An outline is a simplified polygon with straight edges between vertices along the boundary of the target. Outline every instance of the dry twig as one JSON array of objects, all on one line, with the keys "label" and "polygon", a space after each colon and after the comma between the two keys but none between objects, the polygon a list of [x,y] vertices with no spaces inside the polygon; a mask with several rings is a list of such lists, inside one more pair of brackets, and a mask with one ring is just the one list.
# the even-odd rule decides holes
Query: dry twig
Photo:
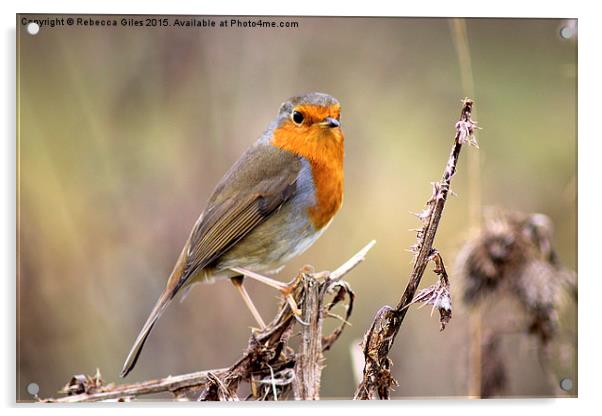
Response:
[{"label": "dry twig", "polygon": [[[287,344],[297,322],[287,302],[283,301],[275,317],[264,330],[252,333],[245,351],[239,360],[229,368],[210,370],[124,385],[104,384],[99,372],[93,377],[85,376],[74,376],[70,382],[61,392],[68,395],[62,397],[45,399],[41,401],[66,403],[108,401],[128,401],[141,396],[165,392],[171,392],[176,400],[211,400],[234,401],[239,400],[238,393],[241,383],[248,383],[251,393],[245,400],[275,400],[287,397],[292,390],[295,399],[318,399],[323,357],[323,352],[328,350],[341,334],[352,311],[354,294],[349,285],[342,278],[363,260],[375,242],[372,241],[345,263],[331,273],[326,272],[316,273],[308,266],[302,269],[293,281],[293,295],[303,314],[303,320],[310,324],[302,327],[302,341],[298,354]],[[335,305],[344,303],[346,298],[346,314],[340,326],[327,336],[322,337],[322,325],[324,319]],[[326,301],[328,295],[335,295],[330,303]]]},{"label": "dry twig", "polygon": [[[441,272],[445,274],[441,257],[433,247],[435,236],[450,189],[451,180],[455,172],[462,145],[466,143],[477,146],[474,136],[476,125],[471,118],[473,100],[466,98],[463,102],[460,119],[456,124],[456,132],[451,153],[441,180],[433,185],[433,195],[427,202],[425,209],[417,215],[424,225],[417,233],[417,244],[411,248],[415,255],[409,282],[396,308],[385,306],[378,311],[370,329],[365,336],[363,346],[365,363],[362,380],[356,391],[355,399],[388,399],[391,389],[396,383],[390,372],[391,361],[388,355],[410,305],[421,300],[415,297],[420,282],[429,261],[437,259],[437,270],[441,276],[440,287],[431,289],[430,294],[423,291],[420,295],[424,300],[433,304],[440,310],[442,330],[451,317],[451,299],[445,285],[447,274],[443,280]],[[449,310],[444,309],[441,299],[449,299]]]}]

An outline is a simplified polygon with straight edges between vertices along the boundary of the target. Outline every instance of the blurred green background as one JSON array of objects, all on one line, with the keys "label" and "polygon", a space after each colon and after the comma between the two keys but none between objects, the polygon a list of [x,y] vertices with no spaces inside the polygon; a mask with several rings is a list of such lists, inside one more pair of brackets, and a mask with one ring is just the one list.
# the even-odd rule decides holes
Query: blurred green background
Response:
[{"label": "blurred green background", "polygon": [[[37,382],[42,397],[52,396],[75,374],[101,371],[106,381],[115,381],[130,346],[162,288],[190,230],[217,181],[275,115],[281,102],[293,95],[313,91],[327,92],[340,99],[346,143],[346,190],[344,207],[322,239],[280,273],[280,280],[288,280],[300,266],[310,263],[320,270],[336,268],[372,238],[378,242],[366,261],[347,277],[358,296],[351,325],[327,355],[321,391],[324,398],[352,398],[355,386],[351,354],[382,304],[395,304],[407,282],[412,254],[403,251],[415,242],[416,218],[408,213],[419,211],[431,194],[431,182],[439,179],[447,159],[462,98],[467,96],[448,18],[305,18],[272,19],[299,22],[297,29],[250,29],[46,27],[33,37],[18,25],[19,253],[17,369],[17,398],[28,401],[27,384]],[[550,215],[555,225],[555,242],[564,265],[576,268],[576,147],[577,41],[560,36],[561,28],[575,21],[536,19],[468,19],[466,25],[479,132],[478,190],[472,186],[467,154],[475,149],[464,149],[452,187],[458,196],[449,200],[435,243],[450,265],[469,231],[469,210],[493,205]],[[236,360],[246,344],[253,320],[231,284],[224,282],[194,287],[184,303],[174,303],[156,326],[128,382],[229,365]],[[468,386],[468,314],[456,295],[453,321],[443,333],[429,308],[411,310],[392,351],[396,397],[466,396]],[[510,361],[510,396],[543,396],[553,392],[538,362],[535,346],[527,337],[513,336],[503,344]],[[276,310],[276,292],[248,281],[248,289],[266,319]],[[562,342],[576,346],[576,307],[569,303],[561,313]],[[554,364],[559,376],[576,378],[576,353],[571,348]],[[423,287],[435,279],[427,273]]]}]

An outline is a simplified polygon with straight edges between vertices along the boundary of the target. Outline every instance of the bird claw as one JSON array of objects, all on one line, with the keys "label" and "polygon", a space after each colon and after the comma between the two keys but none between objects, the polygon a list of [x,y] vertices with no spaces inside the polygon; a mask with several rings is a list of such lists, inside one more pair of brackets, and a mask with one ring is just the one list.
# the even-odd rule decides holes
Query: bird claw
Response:
[{"label": "bird claw", "polygon": [[[294,292],[301,280],[301,275],[297,276],[292,282],[286,284],[273,279],[243,268],[232,267],[231,270],[268,285],[280,291],[285,298],[296,320],[303,325],[310,325],[301,319],[302,312],[298,307],[293,295]],[[257,312],[256,315],[256,320],[261,324],[263,323]],[[250,308],[252,312],[254,310]],[[264,328],[265,324],[263,324]]]},{"label": "bird claw", "polygon": [[292,295],[293,294],[287,294],[286,297],[287,302],[295,319],[301,324],[307,326],[309,325],[309,323],[304,321],[301,317],[302,316],[302,312],[298,307],[296,302]]}]

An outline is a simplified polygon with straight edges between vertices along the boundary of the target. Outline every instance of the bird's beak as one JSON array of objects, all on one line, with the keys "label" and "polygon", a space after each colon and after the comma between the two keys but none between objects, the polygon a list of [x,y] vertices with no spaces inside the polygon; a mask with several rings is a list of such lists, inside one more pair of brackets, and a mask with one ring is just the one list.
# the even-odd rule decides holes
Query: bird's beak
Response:
[{"label": "bird's beak", "polygon": [[340,123],[337,119],[330,117],[328,117],[318,124],[323,128],[331,128],[340,127]]}]

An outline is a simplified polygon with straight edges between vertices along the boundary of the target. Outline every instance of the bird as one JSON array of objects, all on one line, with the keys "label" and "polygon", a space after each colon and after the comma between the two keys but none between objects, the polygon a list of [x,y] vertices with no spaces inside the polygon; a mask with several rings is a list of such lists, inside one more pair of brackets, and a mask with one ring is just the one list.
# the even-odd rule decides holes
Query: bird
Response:
[{"label": "bird", "polygon": [[265,131],[237,160],[218,183],[188,237],[163,290],[134,343],[122,368],[121,376],[126,377],[135,366],[146,340],[157,321],[178,293],[196,283],[230,279],[261,328],[265,328],[265,324],[243,285],[244,277],[251,278],[278,289],[285,296],[294,314],[300,316],[288,285],[268,276],[278,273],[291,259],[303,253],[324,233],[343,204],[344,172],[344,136],[340,122],[341,106],[338,100],[327,94],[315,92],[293,97],[282,103],[276,116],[268,125]]}]

